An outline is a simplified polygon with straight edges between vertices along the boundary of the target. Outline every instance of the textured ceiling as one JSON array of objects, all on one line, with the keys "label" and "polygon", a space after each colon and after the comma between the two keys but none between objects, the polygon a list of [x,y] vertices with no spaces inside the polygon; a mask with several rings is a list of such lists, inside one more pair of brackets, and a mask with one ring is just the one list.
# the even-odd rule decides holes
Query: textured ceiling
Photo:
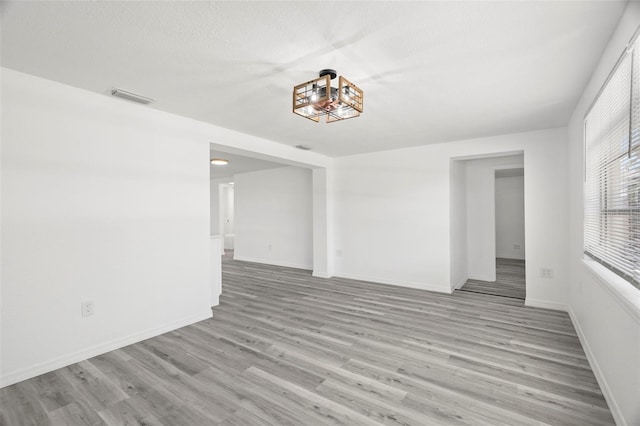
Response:
[{"label": "textured ceiling", "polygon": [[[290,145],[304,144],[323,154],[338,156],[565,125],[624,9],[626,3],[614,1],[480,2],[182,2],[2,2],[1,65],[103,94],[113,86],[154,98],[157,102],[149,106]],[[365,91],[365,112],[360,118],[329,124],[312,122],[291,113],[292,85],[311,80],[322,68],[334,68]]]}]

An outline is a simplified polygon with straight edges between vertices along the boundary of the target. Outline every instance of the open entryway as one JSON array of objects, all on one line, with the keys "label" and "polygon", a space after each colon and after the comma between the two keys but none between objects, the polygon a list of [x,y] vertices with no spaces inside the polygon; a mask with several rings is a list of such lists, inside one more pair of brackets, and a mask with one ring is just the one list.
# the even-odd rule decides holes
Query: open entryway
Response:
[{"label": "open entryway", "polygon": [[234,196],[234,182],[219,184],[219,210],[220,230],[222,231],[223,245],[225,253],[229,252],[233,253],[234,247]]},{"label": "open entryway", "polygon": [[487,293],[505,297],[510,297],[524,300],[526,295],[525,268],[525,251],[524,172],[524,168],[495,169],[495,210],[496,252],[496,281],[494,286],[487,284],[483,288]]},{"label": "open entryway", "polygon": [[[212,160],[210,168],[210,232],[211,236],[219,239],[223,254],[234,256],[238,240],[236,236],[236,218],[237,214],[236,203],[238,199],[236,195],[236,175],[244,176],[249,173],[284,167],[286,165],[278,163],[226,152],[211,147],[210,156]],[[240,194],[241,202],[250,189],[245,185]],[[246,227],[246,220],[239,223],[240,228]]]},{"label": "open entryway", "polygon": [[451,280],[452,290],[514,299],[523,305],[526,294],[525,269],[525,213],[524,158],[521,153],[514,154],[453,160],[451,164],[451,243],[452,255]]}]

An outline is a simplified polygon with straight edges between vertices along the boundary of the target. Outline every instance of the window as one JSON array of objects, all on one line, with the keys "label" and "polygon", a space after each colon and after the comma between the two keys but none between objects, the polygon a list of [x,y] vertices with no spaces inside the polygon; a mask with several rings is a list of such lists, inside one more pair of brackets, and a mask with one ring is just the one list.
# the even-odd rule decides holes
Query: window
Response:
[{"label": "window", "polygon": [[594,102],[585,119],[585,187],[584,248],[586,254],[610,269],[640,289],[640,45],[636,39],[623,55]]}]

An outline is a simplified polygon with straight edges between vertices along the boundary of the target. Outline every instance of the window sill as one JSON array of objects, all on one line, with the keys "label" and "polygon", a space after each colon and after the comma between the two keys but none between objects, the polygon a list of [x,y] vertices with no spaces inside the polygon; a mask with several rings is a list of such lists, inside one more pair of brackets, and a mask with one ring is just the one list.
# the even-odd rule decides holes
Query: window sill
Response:
[{"label": "window sill", "polygon": [[621,305],[634,319],[636,322],[640,323],[640,290],[608,269],[597,262],[588,258],[583,258],[582,261],[588,271],[603,285]]}]

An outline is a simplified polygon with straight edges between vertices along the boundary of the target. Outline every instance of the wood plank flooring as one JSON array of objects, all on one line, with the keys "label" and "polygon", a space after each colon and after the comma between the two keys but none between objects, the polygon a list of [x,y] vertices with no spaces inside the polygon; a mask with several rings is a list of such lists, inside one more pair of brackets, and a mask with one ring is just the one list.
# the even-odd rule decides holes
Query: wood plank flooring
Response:
[{"label": "wood plank flooring", "polygon": [[463,291],[523,300],[521,304],[523,307],[526,294],[525,277],[525,261],[523,260],[496,258],[496,282],[490,282],[470,279],[458,290]]},{"label": "wood plank flooring", "polygon": [[351,280],[313,278],[309,271],[226,260],[223,264],[223,294],[213,318],[31,379],[1,390],[0,425],[326,425],[605,425],[614,423],[567,314],[509,304],[512,299],[468,292],[449,295]]}]

